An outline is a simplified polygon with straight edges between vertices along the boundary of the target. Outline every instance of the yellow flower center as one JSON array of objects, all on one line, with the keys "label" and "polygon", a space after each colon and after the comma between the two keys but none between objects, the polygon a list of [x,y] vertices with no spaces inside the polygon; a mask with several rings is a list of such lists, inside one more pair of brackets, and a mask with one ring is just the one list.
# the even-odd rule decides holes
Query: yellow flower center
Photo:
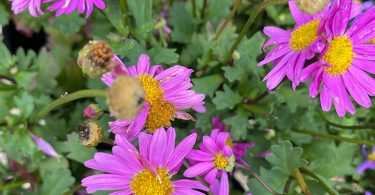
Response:
[{"label": "yellow flower center", "polygon": [[370,41],[371,44],[375,44],[375,38],[371,40]]},{"label": "yellow flower center", "polygon": [[228,162],[227,158],[224,157],[221,151],[219,154],[215,155],[214,160],[214,164],[217,169],[223,169],[227,166]]},{"label": "yellow flower center", "polygon": [[163,168],[158,168],[157,171],[158,175],[154,175],[150,170],[144,169],[137,173],[133,178],[130,185],[132,192],[132,194],[139,195],[171,195],[174,190],[167,170]]},{"label": "yellow flower center", "polygon": [[150,104],[150,106],[145,126],[148,130],[149,133],[153,133],[157,129],[163,127],[167,127],[171,126],[171,121],[175,118],[174,114],[176,110],[174,105],[164,100],[164,93],[160,86],[160,83],[151,76],[147,75],[141,75],[137,78],[139,78],[143,86],[144,90],[146,94],[146,102]]},{"label": "yellow flower center", "polygon": [[375,162],[375,153],[372,153],[368,155],[368,160],[373,161]]},{"label": "yellow flower center", "polygon": [[320,22],[319,18],[315,20],[311,21],[301,26],[292,32],[289,44],[293,51],[300,51],[304,50],[317,39],[317,33]]},{"label": "yellow flower center", "polygon": [[329,44],[329,46],[328,50],[323,57],[324,61],[325,61],[331,65],[331,67],[327,67],[323,69],[331,75],[339,75],[345,73],[350,67],[352,63],[353,59],[355,55],[353,52],[353,46],[350,39],[348,37],[342,36],[338,36],[333,39]]}]

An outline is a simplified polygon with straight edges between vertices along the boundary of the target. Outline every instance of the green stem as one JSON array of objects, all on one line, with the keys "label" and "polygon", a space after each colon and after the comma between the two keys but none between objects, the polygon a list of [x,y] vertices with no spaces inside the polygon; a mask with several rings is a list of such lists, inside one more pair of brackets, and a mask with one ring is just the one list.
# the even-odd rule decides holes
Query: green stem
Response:
[{"label": "green stem", "polygon": [[293,180],[293,177],[292,176],[288,176],[288,178],[284,186],[284,188],[283,193],[286,194],[290,191],[289,190],[291,184]]},{"label": "green stem", "polygon": [[255,105],[246,104],[248,105],[243,105],[243,108],[257,115],[259,115],[265,118],[274,120],[276,118],[274,117],[270,114],[264,111],[259,107]]},{"label": "green stem", "polygon": [[66,103],[74,101],[79,99],[91,97],[105,97],[107,96],[105,91],[101,90],[90,89],[88,90],[82,90],[69,94],[58,99],[52,102],[43,108],[40,112],[36,114],[32,121],[35,122],[43,117],[51,111],[56,108]]},{"label": "green stem", "polygon": [[227,17],[224,22],[220,27],[220,28],[217,32],[214,38],[213,37],[213,41],[217,41],[221,35],[225,28],[229,23],[235,15],[236,12],[238,8],[241,4],[241,0],[237,0],[235,3],[235,4],[232,9],[230,14]]},{"label": "green stem", "polygon": [[349,138],[333,135],[324,133],[316,132],[317,131],[302,130],[294,129],[296,130],[291,130],[298,133],[306,134],[314,136],[317,136],[322,138],[335,140],[338,141],[342,141],[357,144],[363,145],[374,146],[375,144],[375,142],[373,142],[365,140],[357,139],[353,138]]},{"label": "green stem", "polygon": [[114,140],[111,139],[107,137],[103,137],[101,141],[103,143],[110,145],[114,145]]},{"label": "green stem", "polygon": [[127,0],[120,0],[120,3],[121,9],[123,13],[124,15],[125,13],[125,21],[127,25],[129,28],[130,33],[133,35],[133,31],[131,23],[130,13],[128,8],[128,4]]},{"label": "green stem", "polygon": [[233,52],[234,52],[249,29],[253,23],[258,14],[264,9],[268,7],[276,4],[285,3],[288,1],[286,0],[262,0],[256,4],[254,10],[249,17],[245,25],[242,29],[239,36],[236,40],[231,47],[230,52],[227,54],[225,62],[229,62],[231,60]]},{"label": "green stem", "polygon": [[196,1],[195,0],[191,0],[192,6],[193,15],[196,19],[197,16],[196,7]]},{"label": "green stem", "polygon": [[314,173],[309,170],[304,168],[300,168],[302,172],[317,180],[319,184],[325,191],[331,195],[337,195],[337,193],[332,190],[321,178]]},{"label": "green stem", "polygon": [[298,184],[302,191],[305,195],[311,195],[311,194],[305,181],[299,169],[297,169],[295,173],[296,179]]},{"label": "green stem", "polygon": [[256,180],[268,191],[274,195],[278,195],[280,194],[270,188],[262,179],[253,169],[247,166],[246,166],[236,163],[235,167],[240,168],[247,171],[252,175],[253,175]]},{"label": "green stem", "polygon": [[205,11],[206,8],[208,3],[208,0],[204,0],[203,5],[201,11],[200,17],[203,19],[204,19]]},{"label": "green stem", "polygon": [[368,129],[375,130],[375,125],[372,124],[368,125],[360,125],[350,126],[342,125],[332,122],[327,119],[322,111],[317,111],[317,113],[320,117],[320,118],[324,120],[328,125],[333,126],[344,129],[357,130]]},{"label": "green stem", "polygon": [[78,184],[75,186],[70,190],[64,193],[63,195],[72,195],[78,190],[82,187],[81,184]]},{"label": "green stem", "polygon": [[18,188],[27,182],[25,181],[16,181],[18,182],[14,182],[3,185],[0,184],[0,191],[2,191],[9,190],[14,188]]}]

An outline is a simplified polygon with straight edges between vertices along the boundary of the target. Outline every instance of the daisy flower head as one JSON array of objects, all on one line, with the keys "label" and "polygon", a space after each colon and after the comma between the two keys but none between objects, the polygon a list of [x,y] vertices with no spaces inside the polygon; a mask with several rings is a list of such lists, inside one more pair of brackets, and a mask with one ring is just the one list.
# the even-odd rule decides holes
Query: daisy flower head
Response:
[{"label": "daisy flower head", "polygon": [[102,0],[56,0],[46,9],[49,11],[56,12],[56,16],[64,15],[62,14],[68,15],[75,11],[76,9],[81,14],[86,12],[86,19],[90,16],[92,12],[94,7],[99,8],[97,9],[103,10],[105,7],[105,2]]},{"label": "daisy flower head", "polygon": [[11,8],[14,13],[14,14],[18,14],[22,12],[26,9],[28,9],[29,13],[33,16],[36,17],[44,14],[40,7],[43,2],[45,2],[45,0],[11,0]]},{"label": "daisy flower head", "polygon": [[300,83],[300,77],[306,60],[312,59],[315,53],[320,51],[322,46],[319,35],[321,34],[323,28],[324,20],[326,9],[325,9],[320,13],[313,15],[305,14],[298,8],[293,0],[289,0],[289,5],[290,11],[296,23],[296,27],[291,30],[284,30],[277,27],[267,26],[264,29],[264,33],[271,38],[264,44],[263,49],[264,49],[274,44],[274,46],[268,53],[263,61],[259,62],[258,66],[262,66],[268,63],[273,62],[275,65],[273,69],[265,76],[264,81],[267,81],[267,86],[268,90],[272,90],[278,86],[285,76],[291,81],[294,90]]},{"label": "daisy flower head", "polygon": [[193,147],[196,141],[197,135],[194,133],[185,138],[175,147],[176,132],[172,127],[167,130],[160,128],[153,135],[141,133],[138,139],[139,146],[139,150],[132,145],[127,139],[124,139],[120,136],[116,136],[115,146],[112,149],[112,154],[102,153],[99,152],[94,155],[94,159],[89,160],[84,163],[86,167],[99,171],[106,172],[105,174],[98,174],[87,177],[82,180],[82,184],[86,189],[89,194],[99,190],[111,190],[116,191],[109,195],[143,195],[147,194],[162,195],[178,195],[182,194],[203,195],[197,190],[205,191],[209,190],[204,185],[197,181],[185,179],[176,180],[172,180],[172,176],[178,172],[183,160]]},{"label": "daisy flower head", "polygon": [[354,115],[355,109],[350,98],[350,96],[360,105],[365,108],[369,108],[371,104],[370,96],[375,96],[375,80],[369,74],[375,74],[375,57],[374,53],[375,49],[375,45],[367,43],[375,37],[375,7],[370,8],[365,12],[357,17],[348,28],[348,24],[353,13],[352,0],[344,0],[342,1],[335,1],[336,6],[329,20],[326,24],[327,44],[319,57],[319,61],[311,64],[304,69],[301,78],[303,82],[312,77],[309,89],[310,96],[314,98],[320,93],[320,100],[323,111],[329,111],[333,100],[337,114],[342,117],[348,112]]},{"label": "daisy flower head", "polygon": [[217,178],[220,178],[220,184],[219,189],[227,189],[228,183],[228,177],[227,173],[232,171],[234,166],[235,159],[232,148],[226,144],[228,139],[230,135],[228,132],[221,132],[220,133],[218,129],[212,130],[212,131],[210,136],[204,136],[202,142],[199,146],[199,150],[192,149],[186,158],[194,165],[189,168],[184,172],[184,176],[189,177],[193,177],[203,175],[205,175],[203,179],[211,185],[216,185]]},{"label": "daisy flower head", "polygon": [[[245,165],[247,165],[247,164],[243,159],[244,156],[248,154],[248,148],[250,148],[254,146],[254,143],[250,142],[242,143],[233,142],[233,139],[230,133],[228,139],[227,137],[226,145],[230,146],[232,148],[234,156],[235,156],[235,161]],[[219,117],[215,116],[212,119],[213,130],[214,129],[220,130],[218,131],[220,132],[226,132],[228,128],[220,119]]]},{"label": "daisy flower head", "polygon": [[370,169],[375,169],[375,145],[372,149],[371,153],[368,153],[367,149],[365,145],[363,145],[362,148],[362,154],[366,157],[366,161],[363,162],[357,169],[357,173],[364,173],[365,170]]},{"label": "daisy flower head", "polygon": [[152,133],[159,128],[171,126],[171,122],[176,118],[186,120],[194,120],[194,118],[183,110],[190,108],[198,112],[203,112],[205,111],[203,94],[199,94],[189,88],[193,86],[190,80],[190,76],[194,70],[178,65],[174,66],[165,70],[159,65],[150,66],[150,60],[149,56],[142,54],[139,58],[137,64],[127,68],[118,58],[113,58],[120,64],[111,72],[103,75],[102,79],[105,84],[109,86],[112,86],[118,76],[125,75],[139,79],[145,93],[145,100],[142,108],[135,117],[129,120],[118,120],[109,123],[112,132],[124,136],[128,139],[131,140],[137,137],[141,130],[146,129],[148,133]]}]

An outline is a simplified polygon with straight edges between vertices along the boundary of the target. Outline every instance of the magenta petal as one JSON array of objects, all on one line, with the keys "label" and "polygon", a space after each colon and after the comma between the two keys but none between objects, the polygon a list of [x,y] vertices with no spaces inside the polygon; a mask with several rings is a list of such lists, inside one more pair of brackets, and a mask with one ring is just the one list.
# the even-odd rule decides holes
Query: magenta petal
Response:
[{"label": "magenta petal", "polygon": [[147,159],[149,159],[149,148],[151,143],[152,137],[152,135],[145,133],[141,133],[139,136],[139,140],[138,138],[139,144],[139,148],[140,154],[146,158]]},{"label": "magenta petal", "polygon": [[206,151],[211,154],[217,154],[220,150],[215,142],[212,138],[208,136],[204,136],[203,138],[203,142],[200,144],[200,148],[204,151]]},{"label": "magenta petal", "polygon": [[214,168],[214,166],[213,162],[203,162],[196,164],[189,168],[184,172],[184,176],[187,177],[193,177],[204,174],[208,172]]},{"label": "magenta petal", "polygon": [[226,174],[224,171],[221,177],[220,186],[220,194],[218,195],[229,195],[229,184],[227,172]]},{"label": "magenta petal", "polygon": [[193,150],[195,149],[191,150],[189,154],[185,157],[191,160],[198,161],[212,161],[213,159],[213,157],[209,154],[203,151],[199,150]]},{"label": "magenta petal", "polygon": [[168,167],[171,171],[172,170],[180,164],[181,164],[182,161],[191,150],[195,144],[197,138],[197,134],[195,133],[193,133],[181,141],[176,147],[168,163]]},{"label": "magenta petal", "polygon": [[204,185],[197,181],[185,179],[180,179],[182,180],[173,181],[172,185],[174,186],[172,187],[181,188],[190,188],[202,190],[204,191],[208,191],[208,188],[204,186]]},{"label": "magenta petal", "polygon": [[31,133],[30,134],[31,136],[34,141],[39,149],[40,150],[45,154],[52,157],[57,157],[59,156],[52,146],[46,141],[40,137],[37,136]]},{"label": "magenta petal", "polygon": [[213,184],[216,178],[218,173],[218,169],[213,169],[209,172],[208,172],[204,178],[205,181],[210,184]]},{"label": "magenta petal", "polygon": [[158,129],[153,135],[151,143],[149,150],[149,157],[150,163],[154,165],[155,167],[159,167],[162,163],[162,159],[164,155],[166,149],[167,143],[167,136],[166,131],[162,128],[160,129]]},{"label": "magenta petal", "polygon": [[126,189],[128,190],[123,190],[111,193],[108,195],[131,195],[132,193],[131,189]]},{"label": "magenta petal", "polygon": [[141,55],[138,60],[137,65],[137,71],[138,75],[143,75],[147,73],[148,73],[150,66],[150,60],[149,56],[145,55],[146,54],[141,54]]},{"label": "magenta petal", "polygon": [[357,173],[364,173],[365,170],[370,169],[375,169],[375,162],[367,161],[366,161],[360,165],[357,169]]},{"label": "magenta petal", "polygon": [[171,127],[169,127],[167,131],[167,143],[166,148],[162,162],[162,166],[167,166],[170,159],[172,157],[175,145],[176,135],[175,129]]},{"label": "magenta petal", "polygon": [[130,183],[129,179],[126,178],[122,176],[111,174],[97,174],[99,175],[95,175],[87,177],[82,180],[82,186],[87,187],[87,191],[88,193],[92,193],[99,190],[121,190],[129,188],[129,183]]}]

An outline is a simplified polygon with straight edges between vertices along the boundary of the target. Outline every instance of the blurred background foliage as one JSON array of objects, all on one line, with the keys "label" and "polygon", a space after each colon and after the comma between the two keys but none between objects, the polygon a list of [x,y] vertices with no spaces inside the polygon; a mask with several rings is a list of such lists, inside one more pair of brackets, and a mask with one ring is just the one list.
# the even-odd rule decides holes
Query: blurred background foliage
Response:
[{"label": "blurred background foliage", "polygon": [[[289,30],[295,24],[286,4],[271,6],[260,13],[234,53],[231,61],[226,59],[231,47],[248,18],[252,14],[255,2],[247,0],[202,0],[186,1],[128,0],[125,8],[123,3],[127,1],[107,0],[104,11],[95,10],[91,17],[87,20],[78,13],[56,17],[49,13],[35,19],[26,12],[15,16],[11,11],[8,0],[2,0],[0,4],[0,24],[2,28],[0,50],[0,194],[73,194],[81,191],[80,180],[91,173],[81,163],[91,158],[95,152],[111,149],[107,145],[101,144],[95,148],[85,148],[78,142],[77,125],[84,122],[82,115],[83,108],[91,103],[99,103],[108,113],[105,101],[99,98],[82,100],[67,104],[55,110],[41,120],[33,122],[32,117],[44,106],[55,99],[81,89],[104,89],[101,79],[88,79],[83,76],[76,63],[78,52],[89,40],[106,40],[114,51],[128,65],[134,64],[141,53],[147,53],[155,64],[161,64],[166,68],[178,63],[195,70],[192,80],[195,90],[206,95],[207,113],[195,114],[196,122],[174,122],[180,139],[196,128],[201,136],[209,133],[212,127],[211,118],[218,115],[230,129],[236,142],[252,141],[255,145],[245,159],[271,188],[282,194],[287,180],[294,174],[293,170],[300,168],[313,173],[305,178],[312,194],[327,194],[327,187],[335,194],[363,194],[364,189],[375,192],[375,171],[368,171],[361,176],[354,170],[363,160],[360,150],[361,145],[310,136],[300,131],[311,131],[359,140],[374,140],[375,117],[373,108],[368,110],[357,107],[356,115],[339,118],[334,111],[322,114],[318,100],[309,98],[307,85],[303,85],[293,92],[290,82],[285,82],[274,91],[268,93],[262,79],[271,67],[257,68],[257,62],[264,56],[262,46],[266,39],[261,30],[267,25],[276,25]],[[30,132],[43,138],[53,146],[60,156],[56,158],[48,157],[38,150],[30,136]],[[250,174],[245,182],[254,195],[270,194]],[[243,194],[246,189],[233,178],[231,194]],[[107,122],[114,120],[106,115],[98,121],[109,137]],[[294,179],[288,194],[301,194]],[[271,150],[274,154],[264,159],[261,154]]]}]

